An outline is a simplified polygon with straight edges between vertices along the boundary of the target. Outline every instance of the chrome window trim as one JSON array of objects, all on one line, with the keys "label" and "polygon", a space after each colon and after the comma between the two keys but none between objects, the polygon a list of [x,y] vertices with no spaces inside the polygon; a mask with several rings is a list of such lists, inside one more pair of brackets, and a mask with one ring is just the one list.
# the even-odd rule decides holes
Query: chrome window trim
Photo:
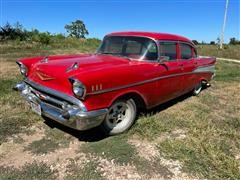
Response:
[{"label": "chrome window trim", "polygon": [[186,41],[176,40],[169,40],[159,39],[158,42],[175,42],[181,44],[179,43],[184,43],[189,45],[193,47],[193,48],[197,47],[195,45],[191,43]]},{"label": "chrome window trim", "polygon": [[[176,43],[176,46],[177,46],[178,42],[180,41],[170,40],[158,40],[157,43],[158,41],[159,49],[159,59],[161,57],[160,50],[160,43],[162,42],[166,42],[169,43],[167,42]],[[177,62],[178,61],[178,57],[177,54],[178,56],[177,48],[178,47],[176,47],[176,59],[171,61],[172,60],[166,61],[169,62]]]},{"label": "chrome window trim", "polygon": [[158,56],[156,60],[151,60],[153,61],[149,60],[142,60],[129,58],[132,60],[143,62],[143,61],[147,62],[158,63],[159,61],[159,56],[160,58],[159,53],[159,47],[158,40],[155,39],[147,36],[131,35],[113,35],[109,34],[111,35],[106,35],[103,39],[103,40],[99,47],[95,53],[96,55],[101,46],[105,38],[110,37],[140,37],[150,39],[155,42],[155,43],[157,47],[157,54]]},{"label": "chrome window trim", "polygon": [[[129,88],[135,86],[142,85],[148,83],[149,83],[163,79],[170,78],[177,76],[187,75],[191,74],[206,73],[210,73],[214,74],[214,71],[211,70],[213,70],[215,66],[213,65],[208,65],[204,66],[200,66],[196,68],[191,72],[175,74],[159,77],[158,77],[151,79],[138,82],[121,86],[110,88],[103,90],[95,92],[89,93],[86,94],[89,95],[93,95],[105,93],[114,91],[122,89]],[[199,70],[197,69],[201,69]],[[202,72],[201,70],[202,69]]]},{"label": "chrome window trim", "polygon": [[[192,47],[192,49],[193,47],[197,55],[197,49],[195,45],[191,43],[186,41],[176,40],[167,40],[161,39],[157,41],[159,42],[157,43],[164,42],[175,42],[179,47],[180,49],[180,44],[186,44]],[[178,61],[185,60],[187,59],[178,59],[178,58],[174,61],[172,62]],[[193,58],[189,59],[187,60],[190,60],[195,59]],[[159,56],[160,58],[160,54],[159,52]],[[181,55],[180,53],[179,55]],[[170,60],[169,62],[171,62]]]},{"label": "chrome window trim", "polygon": [[39,90],[45,92],[49,94],[60,98],[65,100],[69,102],[71,102],[81,108],[82,111],[86,112],[87,110],[84,104],[78,99],[72,96],[70,96],[62,92],[60,92],[51,88],[49,88],[45,86],[43,86],[26,78],[24,81],[24,82],[28,84],[37,90]]},{"label": "chrome window trim", "polygon": [[[197,55],[197,50],[195,46],[190,43],[183,41],[179,41],[179,45],[180,55],[181,58],[181,54],[180,45],[183,44],[189,45],[192,49],[193,47]],[[195,59],[193,57],[190,59],[180,59],[182,58],[178,59],[182,61],[186,60],[190,60]]]}]

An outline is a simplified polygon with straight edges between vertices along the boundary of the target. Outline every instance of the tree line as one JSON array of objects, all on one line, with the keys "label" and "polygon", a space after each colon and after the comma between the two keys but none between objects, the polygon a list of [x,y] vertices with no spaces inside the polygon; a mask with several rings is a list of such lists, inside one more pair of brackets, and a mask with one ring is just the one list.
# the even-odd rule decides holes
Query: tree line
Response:
[{"label": "tree line", "polygon": [[[10,40],[23,41],[36,42],[47,45],[52,41],[59,41],[66,38],[70,37],[77,38],[85,39],[86,37],[89,33],[83,21],[79,20],[77,20],[70,23],[71,24],[66,24],[64,27],[67,33],[67,35],[61,34],[62,33],[53,34],[49,32],[40,32],[40,31],[36,29],[28,30],[23,27],[23,25],[18,22],[13,25],[7,22],[6,24],[0,27],[0,41],[6,41]],[[216,41],[210,41],[210,43],[203,42],[198,42],[197,40],[193,40],[194,45],[202,45],[209,44],[213,45],[218,44],[220,43],[220,39],[218,37]],[[231,45],[236,45],[240,44],[240,41],[234,37],[231,37],[229,43]]]},{"label": "tree line", "polygon": [[5,41],[12,40],[21,41],[38,42],[42,44],[49,44],[51,40],[61,40],[65,38],[71,37],[85,39],[86,37],[89,33],[83,21],[79,20],[77,20],[73,22],[64,26],[65,30],[66,28],[67,35],[61,34],[62,33],[53,34],[49,32],[40,32],[40,31],[36,29],[28,30],[23,27],[23,25],[18,22],[14,24],[13,25],[7,22],[6,24],[0,27],[0,41]]},{"label": "tree line", "polygon": [[[220,44],[220,38],[216,38],[218,39],[215,41],[210,41],[209,43],[202,41],[203,42],[199,42],[196,40],[192,40],[195,45],[207,45],[208,44],[213,45]],[[229,39],[229,43],[227,44],[232,45],[240,45],[240,40],[236,39],[238,38],[233,37]]]}]

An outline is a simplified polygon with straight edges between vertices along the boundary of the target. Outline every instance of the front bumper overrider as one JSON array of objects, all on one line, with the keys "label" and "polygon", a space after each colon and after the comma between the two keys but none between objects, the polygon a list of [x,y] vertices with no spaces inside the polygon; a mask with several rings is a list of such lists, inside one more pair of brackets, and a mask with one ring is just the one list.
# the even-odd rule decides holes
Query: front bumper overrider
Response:
[{"label": "front bumper overrider", "polygon": [[86,130],[100,125],[104,119],[108,109],[100,109],[91,111],[87,111],[87,110],[83,103],[78,99],[74,97],[47,87],[43,86],[32,81],[27,79],[21,82],[16,84],[16,85],[13,89],[20,92],[21,94],[28,103],[33,103],[39,105],[41,109],[41,115],[49,118],[69,127],[80,130]]}]

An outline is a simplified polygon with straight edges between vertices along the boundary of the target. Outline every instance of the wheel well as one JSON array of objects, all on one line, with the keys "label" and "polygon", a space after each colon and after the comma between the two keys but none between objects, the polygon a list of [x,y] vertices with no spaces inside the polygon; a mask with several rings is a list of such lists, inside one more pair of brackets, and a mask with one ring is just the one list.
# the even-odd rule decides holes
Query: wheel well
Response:
[{"label": "wheel well", "polygon": [[115,101],[121,99],[127,99],[132,98],[136,104],[137,107],[140,111],[146,109],[146,104],[144,100],[139,94],[135,93],[127,93],[129,94],[125,94],[118,97]]},{"label": "wheel well", "polygon": [[203,85],[207,84],[208,82],[206,79],[202,78],[201,77],[200,81],[202,84]]},{"label": "wheel well", "polygon": [[198,80],[198,82],[207,82],[207,79],[203,77],[200,77]]}]

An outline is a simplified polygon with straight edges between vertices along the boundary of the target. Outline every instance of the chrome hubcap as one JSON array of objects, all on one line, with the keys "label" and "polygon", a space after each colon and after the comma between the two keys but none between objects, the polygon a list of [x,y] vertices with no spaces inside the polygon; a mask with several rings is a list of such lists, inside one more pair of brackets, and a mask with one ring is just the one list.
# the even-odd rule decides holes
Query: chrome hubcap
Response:
[{"label": "chrome hubcap", "polygon": [[108,115],[107,114],[107,119],[106,123],[111,127],[116,127],[116,126],[121,124],[122,123],[123,123],[128,120],[130,112],[129,108],[127,104],[122,102],[121,102],[114,104],[110,109]]}]

